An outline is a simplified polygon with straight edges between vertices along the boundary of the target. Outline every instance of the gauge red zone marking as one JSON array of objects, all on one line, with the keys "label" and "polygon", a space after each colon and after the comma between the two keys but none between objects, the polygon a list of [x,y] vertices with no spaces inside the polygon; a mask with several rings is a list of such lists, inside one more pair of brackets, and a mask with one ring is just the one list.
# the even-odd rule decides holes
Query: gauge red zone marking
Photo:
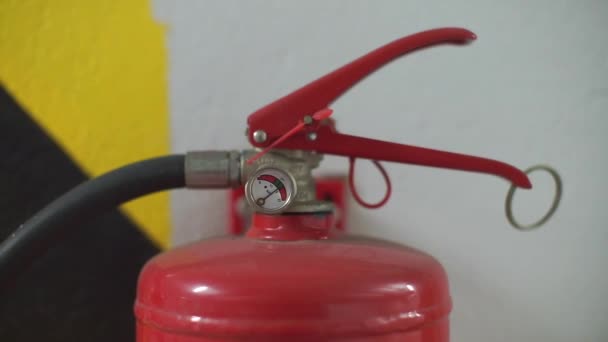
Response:
[{"label": "gauge red zone marking", "polygon": [[287,194],[286,189],[283,183],[277,177],[270,175],[265,175],[258,176],[257,180],[261,180],[266,181],[272,183],[275,187],[279,189],[278,191],[279,191],[282,201],[286,201],[287,197]]}]

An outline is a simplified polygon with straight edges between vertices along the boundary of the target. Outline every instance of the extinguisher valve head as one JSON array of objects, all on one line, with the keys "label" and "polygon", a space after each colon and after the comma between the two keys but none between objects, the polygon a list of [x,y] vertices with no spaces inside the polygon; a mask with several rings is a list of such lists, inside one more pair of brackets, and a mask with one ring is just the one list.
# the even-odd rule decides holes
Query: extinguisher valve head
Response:
[{"label": "extinguisher valve head", "polygon": [[[434,46],[445,45],[461,45],[473,41],[478,37],[472,32],[464,28],[446,27],[424,31],[397,39],[366,54],[272,102],[251,113],[247,120],[247,137],[252,146],[262,149],[258,154],[250,158],[247,162],[252,162],[272,149],[303,150],[314,151],[318,153],[348,157],[352,160],[356,158],[409,164],[490,174],[501,177],[518,187],[530,188],[531,184],[526,174],[511,165],[491,159],[380,140],[340,133],[336,128],[330,107],[339,98],[358,83],[394,60],[413,52]],[[377,113],[368,113],[370,123],[374,123]],[[468,61],[462,67],[472,67],[475,63]],[[367,207],[377,207],[375,204]]]}]

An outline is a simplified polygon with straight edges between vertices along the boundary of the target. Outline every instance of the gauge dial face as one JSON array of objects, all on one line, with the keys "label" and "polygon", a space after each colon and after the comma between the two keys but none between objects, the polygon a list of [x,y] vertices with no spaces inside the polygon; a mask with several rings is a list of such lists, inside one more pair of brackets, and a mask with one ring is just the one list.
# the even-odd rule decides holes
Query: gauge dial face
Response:
[{"label": "gauge dial face", "polygon": [[284,171],[273,168],[267,168],[257,171],[249,180],[246,187],[248,200],[255,210],[270,213],[279,212],[286,208],[295,195],[295,186],[292,177]]}]

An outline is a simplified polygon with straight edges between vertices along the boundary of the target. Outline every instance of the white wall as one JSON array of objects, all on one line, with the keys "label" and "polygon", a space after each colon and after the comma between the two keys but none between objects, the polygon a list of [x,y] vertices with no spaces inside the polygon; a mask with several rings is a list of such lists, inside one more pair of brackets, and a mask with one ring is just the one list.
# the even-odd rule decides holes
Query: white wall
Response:
[{"label": "white wall", "polygon": [[[277,1],[187,1],[155,0],[156,16],[169,27],[170,91],[174,150],[242,148],[248,146],[243,134],[246,116],[257,108],[368,51],[401,36],[439,26],[465,26],[478,34],[478,41],[467,47],[439,47],[401,59],[364,81],[333,106],[341,132],[496,158],[523,168],[542,162],[555,166],[563,176],[565,188],[563,202],[555,218],[539,231],[525,234],[511,229],[503,214],[503,201],[509,184],[494,177],[387,163],[396,192],[387,206],[373,212],[353,205],[350,230],[414,245],[438,257],[449,273],[455,307],[452,317],[453,341],[608,341],[608,188],[605,176],[608,172],[608,137],[608,8],[608,1]],[[179,192],[173,196],[175,244],[225,231],[225,202],[220,193]],[[550,179],[541,174],[531,177],[537,189],[528,194],[519,193],[517,211],[523,219],[532,219],[547,208],[552,189]],[[362,162],[358,176],[362,193],[371,199],[381,197],[382,182],[373,168]],[[347,171],[345,158],[328,158],[322,167],[323,172]],[[380,124],[369,125],[370,116],[381,118]]]}]

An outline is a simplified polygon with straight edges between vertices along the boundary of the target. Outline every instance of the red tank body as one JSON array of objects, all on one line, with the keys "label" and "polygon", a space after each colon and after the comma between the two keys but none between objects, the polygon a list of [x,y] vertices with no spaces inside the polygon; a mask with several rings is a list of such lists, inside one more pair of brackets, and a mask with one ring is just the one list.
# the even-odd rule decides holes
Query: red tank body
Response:
[{"label": "red tank body", "polygon": [[162,254],[149,261],[140,275],[135,311],[137,318],[137,342],[260,341],[361,341],[442,342],[449,340],[448,315],[451,309],[447,278],[442,266],[432,257],[415,249],[384,241],[348,236],[333,229],[332,215],[326,214],[302,215],[268,215],[256,214],[247,236],[211,239],[184,246]]}]

